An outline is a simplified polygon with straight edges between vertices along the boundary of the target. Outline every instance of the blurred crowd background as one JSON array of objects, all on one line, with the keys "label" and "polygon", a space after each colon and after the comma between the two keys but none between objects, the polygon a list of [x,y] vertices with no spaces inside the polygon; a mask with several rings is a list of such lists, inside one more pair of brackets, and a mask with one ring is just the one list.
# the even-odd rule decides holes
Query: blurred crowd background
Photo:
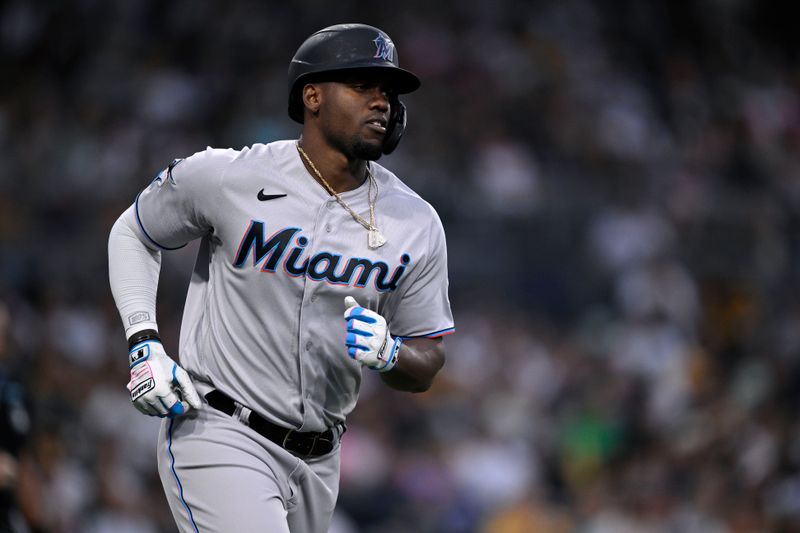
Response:
[{"label": "blurred crowd background", "polygon": [[[0,503],[15,489],[32,532],[158,533],[175,531],[155,470],[156,420],[141,415],[129,404],[125,339],[107,283],[106,236],[115,219],[168,162],[211,146],[236,148],[300,134],[286,114],[286,75],[289,59],[306,36],[329,24],[357,21],[377,25],[393,36],[402,64],[423,78],[423,89],[406,97],[410,127],[396,154],[381,160],[438,209],[447,233],[456,334],[447,338],[448,363],[430,392],[420,395],[394,393],[369,376],[344,440],[340,499],[332,533],[725,532],[800,531],[800,179],[800,11],[796,3],[748,0],[640,1],[636,0],[331,2],[82,0],[58,2],[0,1],[0,160],[0,376],[0,386],[10,378],[23,386],[30,414],[24,445],[0,434]],[[180,316],[195,248],[165,255],[157,311],[166,347],[176,352]]]}]

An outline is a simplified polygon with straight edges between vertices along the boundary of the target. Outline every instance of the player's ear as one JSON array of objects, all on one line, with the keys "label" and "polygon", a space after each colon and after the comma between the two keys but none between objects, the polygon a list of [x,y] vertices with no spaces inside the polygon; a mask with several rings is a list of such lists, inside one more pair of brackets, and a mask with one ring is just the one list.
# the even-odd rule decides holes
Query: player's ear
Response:
[{"label": "player's ear", "polygon": [[304,107],[313,115],[317,115],[318,114],[321,101],[321,94],[319,85],[310,83],[304,86],[302,90],[302,99]]}]

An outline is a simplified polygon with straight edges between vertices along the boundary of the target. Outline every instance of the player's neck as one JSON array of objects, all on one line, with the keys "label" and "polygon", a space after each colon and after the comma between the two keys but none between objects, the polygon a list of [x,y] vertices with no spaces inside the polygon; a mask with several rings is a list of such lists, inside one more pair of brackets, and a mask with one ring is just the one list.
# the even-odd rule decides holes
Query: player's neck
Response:
[{"label": "player's neck", "polygon": [[[338,194],[358,188],[364,181],[366,177],[366,160],[350,160],[342,153],[320,142],[315,142],[312,137],[302,136],[298,141],[300,146],[325,180]],[[312,177],[319,183],[317,175],[301,156],[304,165]],[[320,186],[325,188],[321,182]]]}]

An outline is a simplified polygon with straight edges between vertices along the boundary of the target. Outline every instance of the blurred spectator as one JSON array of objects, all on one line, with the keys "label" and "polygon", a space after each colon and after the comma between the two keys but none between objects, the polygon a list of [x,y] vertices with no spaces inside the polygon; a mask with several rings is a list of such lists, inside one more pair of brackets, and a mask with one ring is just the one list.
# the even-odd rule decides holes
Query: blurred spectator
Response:
[{"label": "blurred spectator", "polygon": [[10,361],[9,346],[10,314],[4,302],[0,299],[0,531],[7,531],[11,533],[20,533],[26,531],[17,500],[19,473],[19,458],[30,429],[30,420],[22,386],[11,378],[9,365]]}]

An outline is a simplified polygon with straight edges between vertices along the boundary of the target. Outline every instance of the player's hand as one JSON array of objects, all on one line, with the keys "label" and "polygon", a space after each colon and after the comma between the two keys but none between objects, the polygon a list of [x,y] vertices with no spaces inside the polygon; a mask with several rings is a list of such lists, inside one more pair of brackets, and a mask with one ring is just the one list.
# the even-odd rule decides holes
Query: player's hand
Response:
[{"label": "player's hand", "polygon": [[130,380],[127,386],[133,403],[138,410],[148,415],[171,418],[182,415],[188,411],[190,407],[200,408],[201,402],[198,394],[188,374],[167,355],[161,343],[154,340],[148,340],[133,347],[129,354]]},{"label": "player's hand", "polygon": [[349,296],[345,298],[345,310],[344,317],[347,322],[347,331],[345,343],[350,357],[375,370],[386,372],[392,369],[397,361],[397,355],[403,340],[399,337],[395,338],[390,335],[385,318],[375,312],[360,306],[353,297]]}]

